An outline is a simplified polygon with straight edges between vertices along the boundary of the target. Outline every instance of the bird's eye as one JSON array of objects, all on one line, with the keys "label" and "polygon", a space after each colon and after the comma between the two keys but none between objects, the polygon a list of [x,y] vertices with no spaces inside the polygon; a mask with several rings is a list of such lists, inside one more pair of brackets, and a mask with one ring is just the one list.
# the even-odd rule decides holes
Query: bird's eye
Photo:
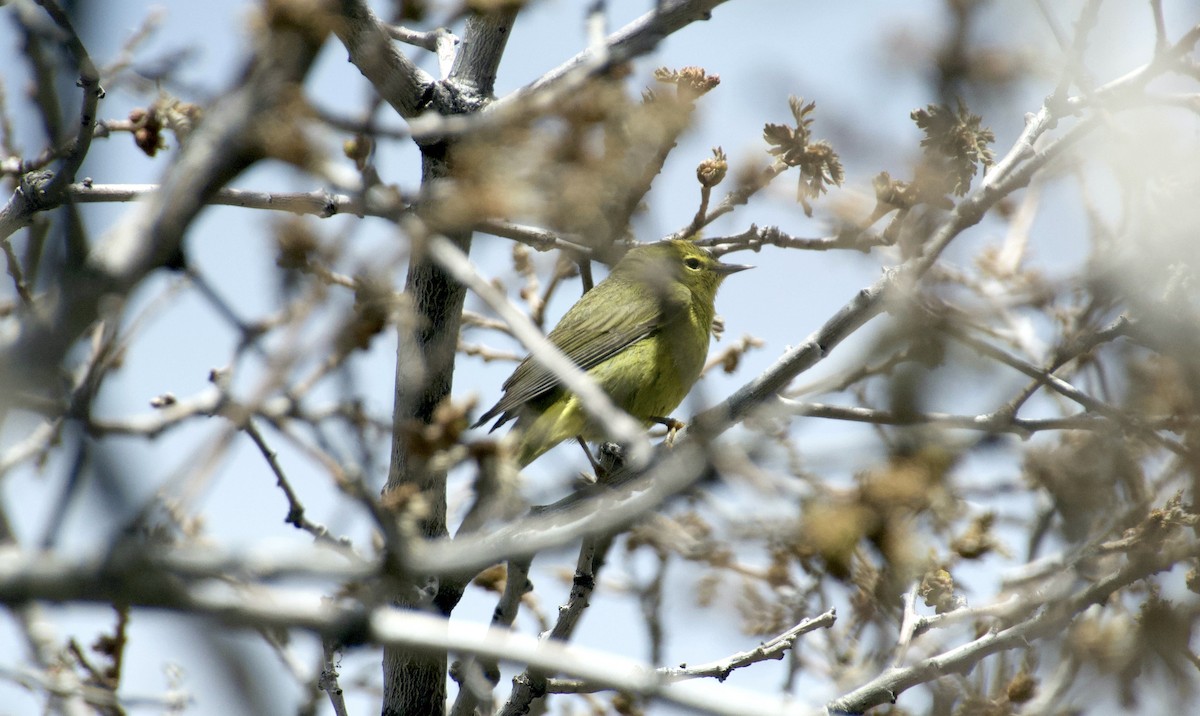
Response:
[{"label": "bird's eye", "polygon": [[697,270],[702,267],[702,263],[700,259],[695,257],[690,257],[684,260],[684,265],[691,270]]}]

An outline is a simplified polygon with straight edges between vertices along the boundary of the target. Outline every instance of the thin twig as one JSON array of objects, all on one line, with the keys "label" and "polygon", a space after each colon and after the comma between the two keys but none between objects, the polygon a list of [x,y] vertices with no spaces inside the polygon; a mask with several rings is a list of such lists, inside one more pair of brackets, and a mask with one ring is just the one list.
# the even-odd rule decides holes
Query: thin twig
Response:
[{"label": "thin twig", "polygon": [[353,542],[348,537],[332,535],[326,526],[312,521],[306,517],[304,508],[278,460],[278,456],[267,444],[264,438],[251,419],[247,419],[241,427],[259,449],[271,470],[276,477],[277,484],[287,499],[289,507],[285,522],[311,534],[316,540],[327,543],[341,550],[353,553]]}]

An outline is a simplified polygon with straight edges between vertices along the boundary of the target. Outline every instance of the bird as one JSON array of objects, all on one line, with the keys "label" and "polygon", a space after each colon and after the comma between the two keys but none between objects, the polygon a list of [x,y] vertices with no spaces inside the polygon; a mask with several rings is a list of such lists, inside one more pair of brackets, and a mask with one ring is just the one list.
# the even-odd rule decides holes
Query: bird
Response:
[{"label": "bird", "polygon": [[[716,291],[727,276],[752,267],[721,262],[709,251],[687,239],[673,239],[634,246],[613,267],[608,276],[580,298],[549,333],[547,339],[597,382],[614,404],[648,427],[653,423],[676,424],[668,415],[680,404],[698,378],[705,363],[714,320]],[[479,427],[497,417],[489,433],[515,419],[517,463],[521,469],[565,439],[599,440],[605,437],[583,407],[579,398],[562,386],[554,373],[528,355],[503,384],[503,395],[472,427]]]}]

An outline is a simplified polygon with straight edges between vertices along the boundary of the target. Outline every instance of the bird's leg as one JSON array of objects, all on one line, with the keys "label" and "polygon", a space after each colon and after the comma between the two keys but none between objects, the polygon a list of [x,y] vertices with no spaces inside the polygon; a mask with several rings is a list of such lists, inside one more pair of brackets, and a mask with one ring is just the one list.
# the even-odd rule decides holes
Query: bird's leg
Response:
[{"label": "bird's leg", "polygon": [[576,440],[582,448],[594,472],[594,478],[590,480],[585,479],[588,483],[593,483],[602,477],[605,471],[593,455],[586,442],[582,436],[576,436]]},{"label": "bird's leg", "polygon": [[673,445],[675,437],[678,432],[686,427],[686,424],[681,421],[668,417],[651,417],[650,420],[663,425],[667,428],[667,435],[664,443],[669,447]]}]

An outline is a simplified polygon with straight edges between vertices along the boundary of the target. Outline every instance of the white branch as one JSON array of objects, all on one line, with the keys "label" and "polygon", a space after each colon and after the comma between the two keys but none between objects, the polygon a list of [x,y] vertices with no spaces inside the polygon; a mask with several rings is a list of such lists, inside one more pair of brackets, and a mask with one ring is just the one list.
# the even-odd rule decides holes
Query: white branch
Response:
[{"label": "white branch", "polygon": [[331,559],[329,550],[314,550],[299,554],[270,553],[269,558],[237,560],[226,554],[172,552],[144,555],[149,565],[165,565],[211,579],[194,585],[180,582],[177,575],[148,568],[132,554],[133,563],[116,555],[67,558],[50,555],[25,555],[14,549],[0,551],[0,601],[12,604],[30,599],[81,602],[121,599],[132,606],[148,606],[216,617],[231,626],[256,629],[299,628],[336,640],[360,639],[369,643],[428,652],[446,652],[526,665],[550,673],[561,673],[619,691],[662,700],[705,713],[736,716],[808,713],[812,711],[786,699],[710,682],[675,682],[644,662],[512,631],[388,607],[365,610],[357,603],[336,606],[323,597],[286,588],[257,586],[250,590],[229,585],[228,574],[338,574],[342,578],[362,577],[365,563]]},{"label": "white branch", "polygon": [[805,619],[784,632],[761,644],[754,649],[733,654],[720,660],[698,665],[682,665],[677,668],[669,668],[661,670],[666,676],[677,679],[685,679],[705,677],[714,677],[723,682],[733,670],[768,660],[780,660],[792,648],[799,637],[818,629],[831,627],[836,619],[836,611],[831,609],[816,617]]}]

